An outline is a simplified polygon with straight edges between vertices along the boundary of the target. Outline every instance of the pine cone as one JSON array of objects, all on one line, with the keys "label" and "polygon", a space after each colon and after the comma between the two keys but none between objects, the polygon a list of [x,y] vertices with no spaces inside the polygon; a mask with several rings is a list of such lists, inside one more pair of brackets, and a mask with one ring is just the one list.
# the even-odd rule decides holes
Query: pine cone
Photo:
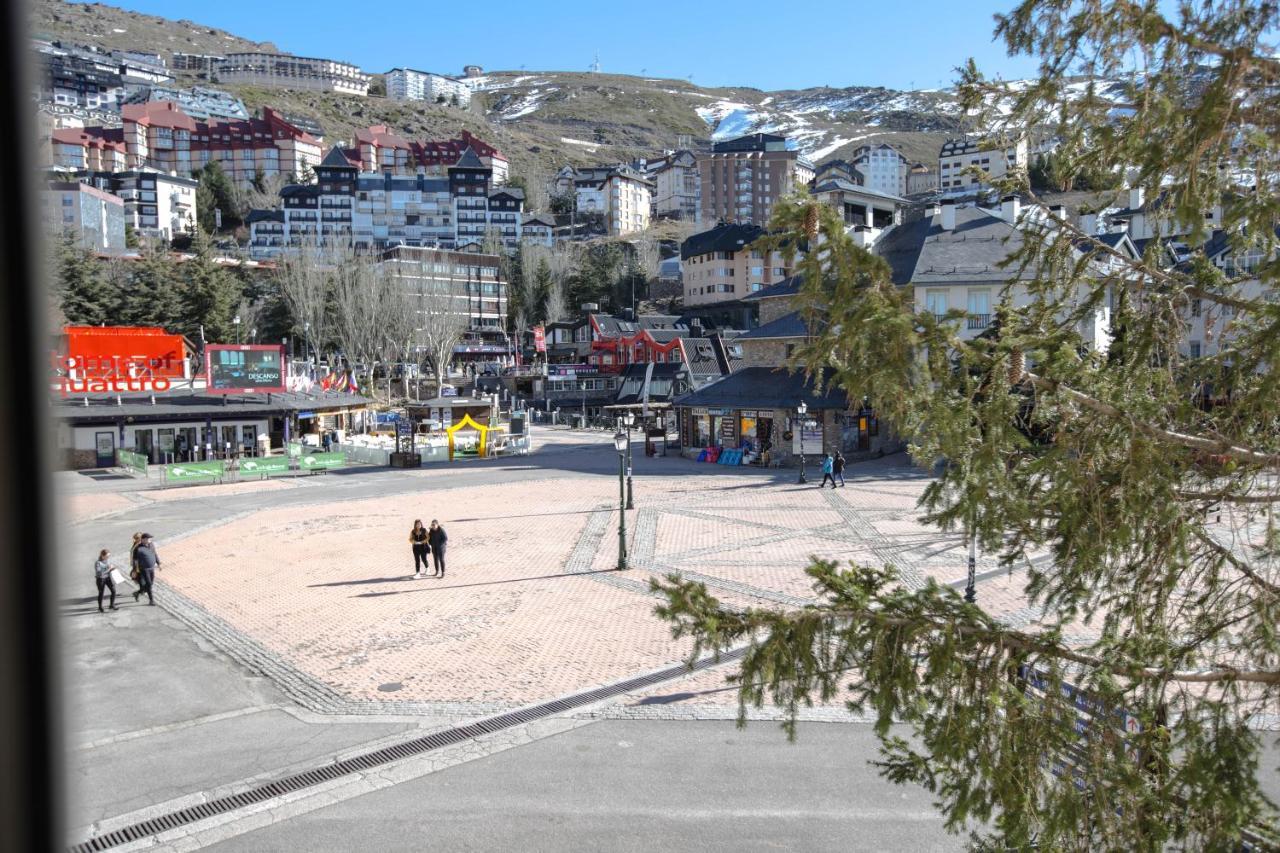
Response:
[{"label": "pine cone", "polygon": [[813,241],[818,234],[819,214],[816,204],[810,204],[805,210],[803,226],[804,233],[808,240]]},{"label": "pine cone", "polygon": [[1009,374],[1009,381],[1011,386],[1016,386],[1021,382],[1025,374],[1025,355],[1023,351],[1017,347],[1010,351]]}]

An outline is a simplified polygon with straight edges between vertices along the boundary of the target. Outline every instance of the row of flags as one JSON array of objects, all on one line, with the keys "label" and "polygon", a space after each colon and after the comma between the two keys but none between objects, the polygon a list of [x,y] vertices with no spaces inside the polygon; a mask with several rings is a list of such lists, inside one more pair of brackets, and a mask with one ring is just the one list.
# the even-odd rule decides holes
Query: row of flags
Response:
[{"label": "row of flags", "polygon": [[323,391],[338,391],[354,393],[359,393],[359,388],[356,379],[349,369],[339,372],[331,373],[321,379],[320,384]]}]

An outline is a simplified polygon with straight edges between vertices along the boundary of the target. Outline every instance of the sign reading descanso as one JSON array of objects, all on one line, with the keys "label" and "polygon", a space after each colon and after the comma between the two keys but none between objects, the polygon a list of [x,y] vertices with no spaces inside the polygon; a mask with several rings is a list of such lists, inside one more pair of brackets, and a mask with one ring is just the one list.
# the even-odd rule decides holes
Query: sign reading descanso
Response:
[{"label": "sign reading descanso", "polygon": [[206,362],[207,390],[211,393],[235,393],[278,392],[285,390],[285,375],[283,367],[283,347],[276,345],[212,345],[206,346]]}]

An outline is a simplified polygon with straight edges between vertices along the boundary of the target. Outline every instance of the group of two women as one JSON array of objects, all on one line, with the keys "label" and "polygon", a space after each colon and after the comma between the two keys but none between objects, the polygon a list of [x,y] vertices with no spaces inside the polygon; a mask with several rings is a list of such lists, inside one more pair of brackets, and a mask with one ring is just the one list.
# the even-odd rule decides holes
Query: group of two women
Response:
[{"label": "group of two women", "polygon": [[431,555],[434,565],[433,577],[445,577],[445,552],[447,537],[444,528],[433,518],[429,528],[424,527],[421,520],[415,520],[409,539],[412,547],[415,569],[414,578],[422,578],[428,565],[427,556]]}]

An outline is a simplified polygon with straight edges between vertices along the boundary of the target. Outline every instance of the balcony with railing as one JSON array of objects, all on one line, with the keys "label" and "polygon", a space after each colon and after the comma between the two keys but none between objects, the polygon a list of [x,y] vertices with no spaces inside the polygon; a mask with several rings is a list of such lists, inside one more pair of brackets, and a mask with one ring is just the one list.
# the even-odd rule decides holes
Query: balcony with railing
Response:
[{"label": "balcony with railing", "polygon": [[990,313],[982,313],[978,314],[968,314],[967,327],[970,330],[978,330],[985,329],[990,325],[991,317]]}]

